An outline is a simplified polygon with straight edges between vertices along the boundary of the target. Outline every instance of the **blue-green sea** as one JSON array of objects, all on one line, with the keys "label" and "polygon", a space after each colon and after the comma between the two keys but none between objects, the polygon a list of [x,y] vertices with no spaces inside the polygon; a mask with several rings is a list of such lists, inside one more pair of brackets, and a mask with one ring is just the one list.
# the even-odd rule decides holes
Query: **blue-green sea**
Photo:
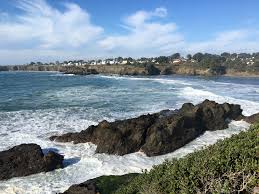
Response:
[{"label": "blue-green sea", "polygon": [[122,174],[133,172],[140,172],[144,169],[150,169],[153,165],[161,163],[167,158],[180,157],[204,146],[214,143],[219,139],[228,137],[232,134],[247,129],[249,125],[243,121],[231,122],[229,129],[212,132],[208,132],[184,147],[167,155],[150,158],[139,152],[123,156],[117,156],[94,153],[96,146],[90,143],[84,144],[60,143],[48,141],[50,136],[71,132],[80,131],[103,120],[113,121],[117,119],[129,118],[166,109],[176,109],[186,102],[198,103],[206,99],[214,100],[220,103],[225,102],[240,104],[246,116],[259,112],[259,78],[214,77],[210,78],[185,76],[174,76],[140,77],[96,75],[82,76],[66,75],[56,72],[0,72],[0,151],[5,150],[22,143],[37,143],[47,152],[50,148],[64,155],[66,168],[53,171],[5,181],[0,181],[0,193],[32,194],[43,193],[54,193],[63,191],[73,184],[82,182],[101,175]]}]

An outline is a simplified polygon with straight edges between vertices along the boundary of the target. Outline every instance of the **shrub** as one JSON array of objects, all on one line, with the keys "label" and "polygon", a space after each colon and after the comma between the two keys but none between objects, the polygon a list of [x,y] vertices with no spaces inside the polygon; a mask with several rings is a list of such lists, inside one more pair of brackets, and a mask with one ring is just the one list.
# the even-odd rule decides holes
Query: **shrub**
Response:
[{"label": "shrub", "polygon": [[160,194],[164,194],[168,193],[173,194],[178,194],[182,193],[186,194],[191,193],[252,193],[255,186],[258,186],[259,182],[259,165],[258,161],[259,157],[259,125],[252,127],[246,132],[243,132],[228,139],[222,140],[207,148],[190,154],[183,158],[164,162],[163,164],[156,166],[149,172],[139,175],[127,184],[123,186],[114,193],[118,194]]}]

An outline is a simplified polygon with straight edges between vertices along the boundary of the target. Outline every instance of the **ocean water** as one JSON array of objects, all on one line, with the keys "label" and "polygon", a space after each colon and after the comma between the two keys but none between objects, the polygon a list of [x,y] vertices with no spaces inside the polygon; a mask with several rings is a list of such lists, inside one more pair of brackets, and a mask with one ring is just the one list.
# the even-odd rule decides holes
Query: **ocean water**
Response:
[{"label": "ocean water", "polygon": [[99,75],[83,76],[64,75],[56,72],[0,72],[0,151],[5,150],[22,143],[38,143],[45,151],[54,150],[65,156],[65,168],[46,173],[42,173],[20,178],[15,178],[5,181],[0,181],[0,193],[31,194],[39,194],[44,193],[49,194],[65,191],[69,186],[103,175],[119,175],[134,172],[140,172],[144,169],[151,169],[153,165],[160,164],[166,159],[174,157],[181,157],[205,146],[214,143],[218,140],[247,129],[250,125],[243,121],[236,121],[231,123],[228,129],[206,133],[185,146],[172,153],[155,157],[148,157],[141,153],[135,153],[122,156],[118,156],[103,154],[95,154],[96,146],[90,143],[74,145],[70,143],[63,143],[51,142],[48,138],[53,135],[58,135],[63,133],[80,131],[105,119],[109,121],[120,119],[135,117],[143,114],[156,112],[165,109],[173,109],[180,108],[183,103],[187,102],[198,103],[206,99],[214,100],[221,103],[226,102],[240,104],[246,116],[259,112],[259,78],[229,78],[225,77],[205,79],[201,77],[175,76],[145,77],[110,76]]}]

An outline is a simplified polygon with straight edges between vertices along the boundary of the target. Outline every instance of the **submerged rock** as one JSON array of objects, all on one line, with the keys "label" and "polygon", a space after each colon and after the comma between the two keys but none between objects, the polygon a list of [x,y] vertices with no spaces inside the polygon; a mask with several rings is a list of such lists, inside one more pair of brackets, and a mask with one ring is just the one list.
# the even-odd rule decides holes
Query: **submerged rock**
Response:
[{"label": "submerged rock", "polygon": [[70,133],[59,136],[53,136],[49,139],[61,142],[69,142],[80,143],[91,142],[97,145],[97,149],[96,152],[101,153],[115,154],[122,155],[139,151],[143,151],[148,156],[152,156],[164,154],[171,152],[185,145],[206,131],[220,130],[228,127],[228,120],[239,119],[242,117],[242,110],[239,105],[229,104],[228,103],[220,104],[213,101],[206,100],[203,102],[195,106],[193,104],[189,103],[184,104],[181,109],[174,111],[165,110],[159,113],[143,115],[139,117],[135,118],[112,122],[102,121],[96,126],[91,126],[87,129],[77,133]]},{"label": "submerged rock", "polygon": [[0,152],[0,180],[11,179],[9,178],[16,177],[25,176],[37,173],[51,171],[55,169],[63,167],[63,156],[51,151],[44,155],[40,146],[36,144],[22,144],[5,151]]}]

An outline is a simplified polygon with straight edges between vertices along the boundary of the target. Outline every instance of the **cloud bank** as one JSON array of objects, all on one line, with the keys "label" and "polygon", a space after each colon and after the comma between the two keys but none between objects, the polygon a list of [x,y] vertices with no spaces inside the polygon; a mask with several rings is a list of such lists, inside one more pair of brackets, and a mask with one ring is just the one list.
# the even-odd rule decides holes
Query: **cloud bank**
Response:
[{"label": "cloud bank", "polygon": [[126,33],[116,33],[116,35],[107,35],[103,27],[94,24],[91,20],[91,15],[85,10],[75,3],[62,3],[63,8],[62,11],[50,5],[44,0],[18,0],[15,5],[21,13],[14,15],[4,12],[0,13],[0,64],[18,64],[33,61],[40,60],[44,61],[83,58],[127,56],[139,57],[144,56],[150,56],[169,55],[175,52],[187,53],[204,52],[208,52],[219,53],[224,51],[237,52],[252,52],[259,49],[259,32],[255,29],[233,29],[215,34],[210,40],[193,42],[188,41],[183,35],[176,23],[172,22],[165,22],[168,12],[165,7],[159,7],[153,10],[140,10],[117,21]]}]

